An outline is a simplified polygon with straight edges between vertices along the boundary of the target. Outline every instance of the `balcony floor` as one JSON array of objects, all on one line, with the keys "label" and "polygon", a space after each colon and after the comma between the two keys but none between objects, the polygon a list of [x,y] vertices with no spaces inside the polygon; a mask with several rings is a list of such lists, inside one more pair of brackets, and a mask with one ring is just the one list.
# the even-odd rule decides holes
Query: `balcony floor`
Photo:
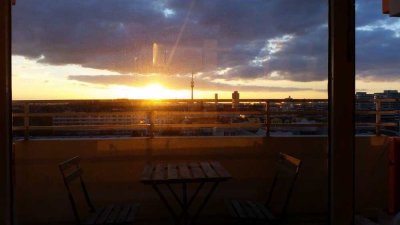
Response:
[{"label": "balcony floor", "polygon": [[[298,214],[296,215],[289,215],[287,219],[281,225],[323,225],[328,224],[326,215],[320,214]],[[224,224],[231,225],[239,224],[230,218],[226,215],[222,215],[220,216],[204,216],[199,218],[196,223],[198,225],[219,225]],[[151,218],[152,219],[146,218],[139,218],[135,221],[134,225],[174,225],[173,220],[169,217],[157,217]],[[51,225],[75,225],[75,223],[51,223]],[[29,225],[50,225],[50,223],[35,223]]]},{"label": "balcony floor", "polygon": [[[287,220],[282,223],[284,225],[323,225],[327,224],[327,217],[322,214],[300,214],[288,216]],[[215,225],[226,224],[230,225],[230,224],[234,225],[239,223],[233,220],[227,215],[223,215],[221,216],[212,216],[206,217],[204,216],[199,218],[196,224],[201,225]],[[151,220],[147,219],[139,220],[134,224],[143,225],[151,224],[158,225],[174,225],[173,221],[169,218],[156,218]],[[266,224],[264,223],[257,223],[260,224]]]},{"label": "balcony floor", "polygon": [[[323,225],[328,224],[328,218],[326,214],[316,213],[313,214],[310,213],[306,214],[296,214],[288,215],[287,219],[280,225]],[[355,216],[355,224],[361,225],[364,224],[370,224],[368,225],[376,224],[389,225],[393,224],[395,217],[392,215],[390,215],[381,210],[378,215],[372,216],[373,217],[378,217],[373,219],[358,215]],[[221,215],[219,216],[204,216],[199,218],[196,223],[198,225],[218,225],[222,224],[233,225],[239,224],[231,219],[226,215]],[[158,215],[150,219],[139,218],[133,223],[136,225],[175,225],[171,218],[163,217],[158,217]],[[75,223],[31,223],[28,225],[75,225]],[[256,223],[259,224],[264,224],[262,223]]]}]

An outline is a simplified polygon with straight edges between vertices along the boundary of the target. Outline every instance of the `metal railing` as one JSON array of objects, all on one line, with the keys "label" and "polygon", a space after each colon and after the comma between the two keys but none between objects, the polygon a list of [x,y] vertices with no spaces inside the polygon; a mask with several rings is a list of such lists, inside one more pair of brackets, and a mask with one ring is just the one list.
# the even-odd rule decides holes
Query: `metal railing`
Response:
[{"label": "metal railing", "polygon": [[[270,136],[273,129],[282,128],[293,130],[308,127],[327,129],[328,103],[327,99],[240,99],[240,105],[232,108],[231,99],[200,99],[196,100],[178,99],[171,100],[84,100],[28,101],[13,101],[13,117],[14,121],[19,120],[20,124],[14,123],[13,132],[22,132],[25,139],[29,139],[31,132],[38,131],[70,131],[100,131],[104,130],[115,131],[131,131],[138,130],[143,132],[146,136],[153,137],[159,130],[184,130],[209,128],[218,129],[249,129],[253,130],[260,129],[264,130],[266,136]],[[375,116],[375,121],[360,122],[356,123],[357,128],[375,129],[375,134],[379,135],[387,128],[400,126],[398,121],[385,122],[381,119],[386,116],[399,117],[399,110],[382,110],[382,104],[393,103],[399,103],[399,99],[373,99],[374,109],[356,111],[358,116]],[[98,106],[103,104],[112,104],[116,106],[130,106],[124,111],[105,111],[97,110],[93,112],[90,106]],[[92,111],[61,111],[64,106],[81,106]],[[316,119],[311,123],[302,121],[292,122],[289,118],[308,118]],[[31,124],[35,118],[48,118],[47,123]],[[372,101],[361,101],[356,102],[363,105]],[[51,106],[54,110],[49,112],[46,108]],[[40,110],[31,110],[39,105]],[[167,105],[172,106],[168,109],[162,109]],[[284,121],[285,116],[290,121]],[[248,118],[256,118],[251,120]]]}]

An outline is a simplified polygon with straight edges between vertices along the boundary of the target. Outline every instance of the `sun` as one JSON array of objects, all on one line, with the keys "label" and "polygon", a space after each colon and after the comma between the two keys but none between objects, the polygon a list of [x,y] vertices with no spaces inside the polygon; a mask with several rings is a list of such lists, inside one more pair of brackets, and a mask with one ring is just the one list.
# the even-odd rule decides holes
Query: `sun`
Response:
[{"label": "sun", "polygon": [[116,98],[142,99],[151,99],[155,100],[160,99],[182,99],[191,97],[189,91],[185,90],[173,90],[166,88],[160,83],[152,83],[142,87],[116,86],[111,87],[112,95]]},{"label": "sun", "polygon": [[162,86],[162,85],[158,83],[154,83],[146,86],[142,88],[142,91],[146,93],[148,96],[152,96],[152,98],[156,98],[163,97],[158,94],[164,93],[170,91]]}]

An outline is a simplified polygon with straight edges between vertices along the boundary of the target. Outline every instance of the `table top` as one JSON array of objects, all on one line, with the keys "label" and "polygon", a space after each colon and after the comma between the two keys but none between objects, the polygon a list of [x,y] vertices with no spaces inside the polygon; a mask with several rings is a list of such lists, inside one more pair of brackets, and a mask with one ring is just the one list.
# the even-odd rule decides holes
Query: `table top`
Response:
[{"label": "table top", "polygon": [[171,163],[161,163],[154,165],[146,165],[142,175],[141,182],[145,184],[166,183],[180,183],[203,182],[212,182],[223,181],[233,178],[230,174],[219,162],[213,161],[204,161],[202,162]]}]

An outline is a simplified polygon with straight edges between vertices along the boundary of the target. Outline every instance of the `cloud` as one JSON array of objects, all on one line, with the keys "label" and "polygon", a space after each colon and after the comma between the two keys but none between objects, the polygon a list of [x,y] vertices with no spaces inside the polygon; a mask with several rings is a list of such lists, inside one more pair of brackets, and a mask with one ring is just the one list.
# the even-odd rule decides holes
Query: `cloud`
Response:
[{"label": "cloud", "polygon": [[[127,0],[103,1],[89,0],[85,1],[73,0],[66,1],[56,0],[21,0],[14,10],[13,23],[13,54],[34,58],[44,55],[40,62],[55,64],[77,64],[87,67],[112,70],[122,73],[147,72],[159,72],[159,68],[154,68],[151,63],[152,53],[152,42],[164,43],[170,53],[186,17],[190,1],[174,0],[163,1]],[[326,20],[326,4],[318,0],[309,0],[301,4],[294,0],[251,0],[245,4],[241,1],[209,0],[205,1],[196,1],[193,9],[189,15],[187,24],[175,55],[171,64],[166,70],[171,74],[185,73],[192,70],[198,71],[203,69],[203,45],[205,40],[218,40],[218,66],[222,68],[233,65],[244,65],[256,55],[261,45],[268,39],[287,33],[303,35]],[[314,14],[309,14],[310,9]]]},{"label": "cloud", "polygon": [[399,64],[400,54],[400,38],[396,36],[395,31],[381,28],[377,28],[372,31],[364,30],[358,31],[357,44],[357,73],[360,79],[379,81],[389,81],[400,80]]},{"label": "cloud", "polygon": [[[151,85],[155,83],[161,83],[166,87],[172,89],[181,90],[188,89],[191,80],[190,76],[177,76],[151,75],[147,75],[145,76],[136,74],[138,75],[72,75],[68,76],[68,79],[88,84],[105,85],[103,86],[116,85],[125,85],[133,87],[141,87]],[[230,91],[234,90],[258,92],[266,92],[264,91],[272,92],[301,91],[312,90],[317,91],[327,91],[322,89],[299,88],[289,87],[274,87],[250,85],[234,85],[222,82],[210,81],[201,78],[195,80],[195,90],[201,90]]]},{"label": "cloud", "polygon": [[383,15],[381,11],[381,2],[372,0],[364,0],[362,1],[358,1],[356,19],[357,24],[356,41],[356,72],[358,80],[371,81],[400,81],[400,73],[398,69],[400,54],[400,35],[399,31],[400,27],[400,23],[397,18],[392,18],[386,15]]},{"label": "cloud", "polygon": [[74,80],[86,83],[98,84],[103,85],[119,85],[124,84],[131,85],[135,84],[135,80],[133,75],[72,75],[68,76],[69,81],[70,80]]},{"label": "cloud", "polygon": [[[197,0],[188,15],[188,10],[192,1],[176,0],[115,0],[111,1],[91,0],[22,0],[14,7],[13,18],[13,54],[34,58],[42,57],[40,62],[58,65],[69,64],[76,64],[91,68],[112,70],[124,74],[139,74],[166,73],[169,80],[192,71],[202,72],[212,79],[221,76],[215,72],[228,68],[233,68],[223,76],[226,80],[263,78],[276,80],[309,81],[327,80],[328,32],[327,26],[328,12],[327,1],[315,0],[302,1],[300,5],[298,0],[208,0]],[[394,20],[380,14],[380,1],[370,0],[357,1],[357,26],[371,29],[357,31],[357,74],[362,79],[397,79],[396,62],[400,55],[399,39],[393,29]],[[164,58],[171,57],[170,53],[175,52],[170,65],[154,66],[152,62],[152,45],[155,41],[164,46]],[[206,40],[216,40],[218,44],[217,48],[212,50],[217,54],[215,69],[204,68],[205,56],[203,47]],[[290,40],[279,43],[279,48],[268,52],[268,44],[286,36],[291,36]],[[187,18],[177,50],[173,51],[173,47]],[[120,77],[121,81],[130,82],[130,76]]]}]

